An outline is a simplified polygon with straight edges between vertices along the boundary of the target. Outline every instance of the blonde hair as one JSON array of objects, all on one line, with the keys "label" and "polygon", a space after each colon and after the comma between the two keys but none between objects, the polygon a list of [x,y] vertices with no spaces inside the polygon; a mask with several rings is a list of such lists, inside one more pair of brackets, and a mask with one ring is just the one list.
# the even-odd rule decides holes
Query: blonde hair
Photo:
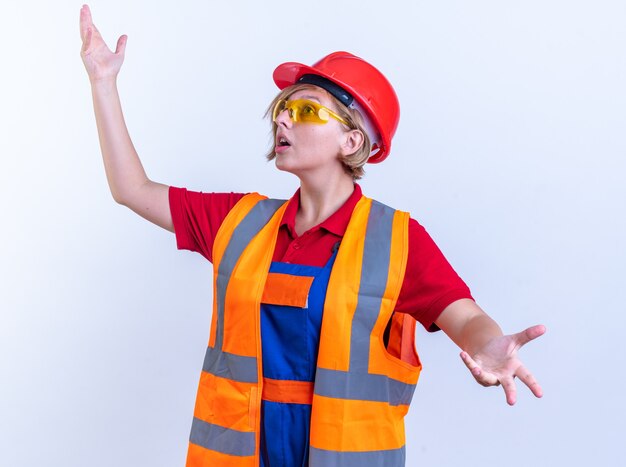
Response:
[{"label": "blonde hair", "polygon": [[[323,90],[332,100],[335,108],[333,110],[341,117],[348,122],[348,127],[352,130],[359,130],[363,136],[363,143],[358,150],[351,154],[342,157],[341,161],[345,171],[355,180],[361,179],[365,172],[363,167],[367,161],[370,155],[371,143],[364,125],[362,116],[357,110],[348,108],[324,89],[311,84],[297,83],[282,90],[272,101],[266,111],[264,116],[271,118],[274,107],[280,100],[287,99],[296,92],[305,89]],[[276,157],[274,150],[274,140],[277,129],[276,123],[272,121],[272,145],[266,157],[269,162]]]}]

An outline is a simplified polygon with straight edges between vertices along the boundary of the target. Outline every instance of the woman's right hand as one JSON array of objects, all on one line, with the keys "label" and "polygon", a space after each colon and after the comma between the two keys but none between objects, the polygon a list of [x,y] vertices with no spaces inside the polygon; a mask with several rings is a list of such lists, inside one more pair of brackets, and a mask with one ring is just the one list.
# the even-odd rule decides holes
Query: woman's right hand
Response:
[{"label": "woman's right hand", "polygon": [[115,80],[123,62],[127,39],[127,35],[123,35],[118,39],[115,54],[107,46],[98,30],[93,23],[90,10],[87,5],[83,5],[80,12],[80,33],[82,41],[81,56],[91,82],[93,83],[104,80]]}]

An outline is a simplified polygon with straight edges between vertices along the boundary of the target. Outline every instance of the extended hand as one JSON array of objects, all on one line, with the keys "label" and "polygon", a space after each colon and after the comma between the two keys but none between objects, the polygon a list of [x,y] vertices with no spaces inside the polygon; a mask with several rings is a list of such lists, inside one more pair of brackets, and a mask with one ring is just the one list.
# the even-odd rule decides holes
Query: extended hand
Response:
[{"label": "extended hand", "polygon": [[544,334],[546,330],[544,326],[536,325],[516,334],[504,336],[492,339],[471,357],[467,352],[461,352],[460,356],[467,367],[478,383],[484,386],[496,386],[501,384],[505,392],[507,403],[512,406],[516,401],[516,386],[514,381],[515,377],[519,378],[532,392],[537,397],[543,397],[542,389],[531,373],[524,366],[517,356],[517,352],[522,346]]},{"label": "extended hand", "polygon": [[92,83],[96,81],[107,79],[114,79],[117,75],[124,60],[124,54],[127,40],[127,36],[123,35],[118,39],[115,53],[110,51],[92,20],[90,9],[87,5],[83,5],[80,12],[80,33],[82,41],[81,56],[89,76]]}]

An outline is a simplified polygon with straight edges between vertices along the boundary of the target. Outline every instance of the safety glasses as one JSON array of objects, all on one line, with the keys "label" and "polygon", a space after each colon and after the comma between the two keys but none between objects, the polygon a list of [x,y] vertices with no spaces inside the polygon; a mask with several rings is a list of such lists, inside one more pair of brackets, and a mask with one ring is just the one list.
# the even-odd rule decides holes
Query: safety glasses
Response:
[{"label": "safety glasses", "polygon": [[293,122],[324,124],[328,123],[329,118],[333,118],[347,126],[350,126],[347,121],[328,108],[317,103],[306,99],[299,99],[291,100],[281,99],[275,106],[273,110],[272,119],[275,122],[279,114],[288,109],[289,116]]}]

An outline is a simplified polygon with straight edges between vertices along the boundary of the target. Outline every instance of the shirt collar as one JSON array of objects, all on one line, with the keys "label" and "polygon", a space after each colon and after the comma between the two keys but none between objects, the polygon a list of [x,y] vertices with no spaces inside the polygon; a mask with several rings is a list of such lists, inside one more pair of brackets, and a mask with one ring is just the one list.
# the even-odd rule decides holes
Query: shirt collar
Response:
[{"label": "shirt collar", "polygon": [[[359,185],[355,182],[353,192],[343,205],[334,213],[321,223],[311,229],[322,228],[338,236],[343,237],[355,206],[362,196],[362,191]],[[285,211],[282,219],[281,226],[286,226],[293,238],[297,237],[295,230],[295,219],[300,203],[300,190],[299,188],[289,201],[288,205]]]}]

